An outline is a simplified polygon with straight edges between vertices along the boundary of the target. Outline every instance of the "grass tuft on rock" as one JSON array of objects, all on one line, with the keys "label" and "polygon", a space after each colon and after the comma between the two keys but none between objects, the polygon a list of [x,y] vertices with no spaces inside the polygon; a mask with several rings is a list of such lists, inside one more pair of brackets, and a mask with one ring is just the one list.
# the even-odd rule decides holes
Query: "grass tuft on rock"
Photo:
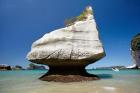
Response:
[{"label": "grass tuft on rock", "polygon": [[93,12],[92,10],[87,10],[85,9],[79,16],[73,17],[65,20],[64,22],[66,26],[71,26],[72,25],[77,21],[81,21],[86,20],[88,14],[91,14],[92,16]]}]

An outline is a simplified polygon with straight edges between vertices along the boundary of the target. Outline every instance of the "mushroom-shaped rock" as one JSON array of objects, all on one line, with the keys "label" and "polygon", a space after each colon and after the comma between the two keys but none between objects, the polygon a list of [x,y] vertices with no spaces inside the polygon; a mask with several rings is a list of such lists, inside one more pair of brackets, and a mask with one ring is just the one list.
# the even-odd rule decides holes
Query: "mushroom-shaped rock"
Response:
[{"label": "mushroom-shaped rock", "polygon": [[[93,63],[105,56],[105,54],[102,43],[101,42],[99,37],[99,33],[97,29],[97,27],[92,11],[92,7],[88,6],[80,16],[77,17],[76,16],[74,22],[73,20],[69,20],[69,22],[65,28],[58,29],[46,34],[41,38],[33,43],[31,51],[28,53],[27,57],[29,61],[39,64],[44,64],[49,66],[50,68],[49,72],[47,74],[48,76],[57,74],[60,75],[84,75],[86,76],[85,66],[91,63]],[[42,78],[45,77],[44,75]]]}]

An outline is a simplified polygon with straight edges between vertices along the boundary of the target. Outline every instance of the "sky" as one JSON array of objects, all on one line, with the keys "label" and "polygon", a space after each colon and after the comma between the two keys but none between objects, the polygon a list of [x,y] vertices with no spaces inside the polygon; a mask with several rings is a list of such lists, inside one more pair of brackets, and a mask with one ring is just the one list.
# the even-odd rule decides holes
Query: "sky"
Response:
[{"label": "sky", "polygon": [[132,39],[136,34],[140,32],[140,0],[0,0],[0,43],[1,41],[0,48],[0,64],[7,64],[12,66],[19,65],[26,67],[30,62],[26,59],[26,54],[30,51],[32,43],[36,40],[42,37],[44,34],[54,30],[60,28],[64,27],[64,20],[68,18],[70,18],[74,16],[78,16],[84,9],[85,7],[89,5],[93,7],[95,19],[99,28],[100,37],[104,47],[106,53],[106,57],[87,67],[89,68],[98,67],[110,66],[121,65],[128,66],[133,64],[131,55],[130,50],[130,43]]}]

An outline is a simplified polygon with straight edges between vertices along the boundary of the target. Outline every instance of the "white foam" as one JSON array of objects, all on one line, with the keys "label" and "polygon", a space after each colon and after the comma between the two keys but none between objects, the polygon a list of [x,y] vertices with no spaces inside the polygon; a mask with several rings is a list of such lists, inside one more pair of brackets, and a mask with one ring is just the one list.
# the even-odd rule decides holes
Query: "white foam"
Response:
[{"label": "white foam", "polygon": [[107,86],[108,87],[102,87],[107,90],[112,90],[112,91],[117,89],[115,87],[111,87]]}]

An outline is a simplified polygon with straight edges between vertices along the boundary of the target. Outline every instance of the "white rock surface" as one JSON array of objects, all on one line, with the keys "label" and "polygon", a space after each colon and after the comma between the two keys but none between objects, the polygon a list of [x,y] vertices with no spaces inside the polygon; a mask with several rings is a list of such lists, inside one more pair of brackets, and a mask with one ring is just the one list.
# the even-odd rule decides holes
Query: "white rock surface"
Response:
[{"label": "white rock surface", "polygon": [[134,64],[136,64],[137,67],[140,67],[140,50],[136,50],[138,51],[132,51],[132,55]]},{"label": "white rock surface", "polygon": [[96,56],[94,56],[99,54],[99,57],[98,55],[97,60],[101,58],[105,55],[104,51],[103,46],[99,38],[99,35],[94,17],[92,16],[94,15],[89,14],[86,20],[82,21],[75,22],[74,25],[69,26],[64,28],[58,29],[46,34],[41,38],[33,43],[31,51],[29,52],[27,56],[28,60],[45,59],[62,59],[79,60],[88,59],[92,60],[92,59],[94,60]]}]

